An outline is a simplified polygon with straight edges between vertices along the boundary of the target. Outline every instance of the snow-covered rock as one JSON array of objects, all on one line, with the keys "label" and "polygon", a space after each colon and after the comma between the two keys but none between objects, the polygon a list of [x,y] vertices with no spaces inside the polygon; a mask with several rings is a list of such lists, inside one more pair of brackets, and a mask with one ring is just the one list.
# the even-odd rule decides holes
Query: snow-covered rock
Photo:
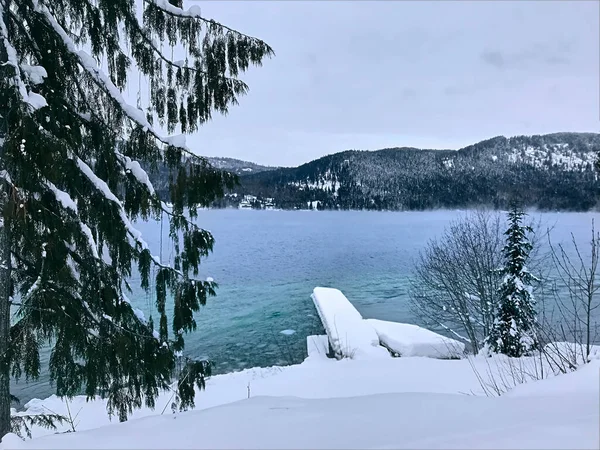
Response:
[{"label": "snow-covered rock", "polygon": [[418,356],[434,358],[459,358],[464,355],[465,345],[458,341],[448,338],[426,329],[415,325],[372,319],[366,319],[366,322],[374,328],[378,336],[380,341],[384,346],[403,357],[412,356]]}]

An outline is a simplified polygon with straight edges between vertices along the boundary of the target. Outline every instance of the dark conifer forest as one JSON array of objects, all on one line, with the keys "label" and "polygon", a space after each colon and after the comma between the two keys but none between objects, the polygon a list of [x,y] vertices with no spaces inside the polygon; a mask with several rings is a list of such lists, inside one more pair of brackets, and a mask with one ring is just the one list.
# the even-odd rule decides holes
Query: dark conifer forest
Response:
[{"label": "dark conifer forest", "polygon": [[213,203],[214,207],[237,206],[244,195],[256,196],[258,200],[254,205],[269,203],[269,198],[277,209],[358,209],[381,210],[419,210],[441,208],[468,208],[475,207],[508,208],[512,201],[517,201],[525,206],[545,210],[584,211],[594,209],[597,205],[599,186],[595,164],[600,146],[600,135],[591,133],[556,133],[539,136],[495,137],[458,150],[434,150],[410,148],[391,148],[374,151],[350,150],[332,154],[294,168],[272,168],[227,158],[214,158],[208,159],[214,166],[237,174],[239,183],[225,198]]}]

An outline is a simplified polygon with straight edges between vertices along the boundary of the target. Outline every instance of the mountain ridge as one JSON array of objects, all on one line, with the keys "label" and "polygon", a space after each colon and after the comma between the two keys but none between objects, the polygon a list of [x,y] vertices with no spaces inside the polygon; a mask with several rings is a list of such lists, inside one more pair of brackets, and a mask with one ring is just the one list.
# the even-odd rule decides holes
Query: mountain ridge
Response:
[{"label": "mountain ridge", "polygon": [[227,157],[206,157],[209,163],[214,167],[221,170],[225,170],[235,174],[240,175],[251,173],[259,173],[265,171],[279,169],[279,166],[267,166],[244,160]]},{"label": "mountain ridge", "polygon": [[558,132],[544,135],[504,137],[496,136],[456,150],[438,150],[409,147],[386,148],[377,150],[348,150],[324,156],[295,167],[275,168],[257,173],[240,175],[240,184],[224,203],[233,207],[245,194],[256,198],[257,206],[264,199],[272,199],[270,203],[281,209],[385,209],[396,210],[488,206],[497,208],[506,207],[514,199],[526,206],[544,209],[575,210],[588,210],[596,207],[598,195],[598,178],[594,168],[600,148],[600,134]]}]

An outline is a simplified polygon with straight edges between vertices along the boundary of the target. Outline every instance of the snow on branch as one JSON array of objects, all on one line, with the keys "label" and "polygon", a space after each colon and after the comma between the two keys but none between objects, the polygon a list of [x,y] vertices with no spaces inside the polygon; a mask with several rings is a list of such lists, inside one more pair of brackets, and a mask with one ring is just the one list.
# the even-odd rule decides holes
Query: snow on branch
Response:
[{"label": "snow on branch", "polygon": [[126,170],[130,171],[140,184],[145,185],[151,195],[155,195],[155,190],[152,184],[146,171],[143,169],[138,161],[133,160],[129,157],[118,152],[116,152],[117,157],[119,158],[124,165]]},{"label": "snow on branch", "polygon": [[248,37],[252,39],[258,39],[247,35],[213,20],[205,18],[201,14],[201,9],[198,5],[194,5],[185,10],[177,7],[171,4],[166,0],[144,0],[146,3],[151,4],[168,14],[174,16],[191,19],[196,19],[201,21],[221,28],[227,30],[240,36]]},{"label": "snow on branch", "polygon": [[23,73],[25,73],[32,84],[43,84],[44,80],[48,75],[46,69],[42,66],[36,65],[34,66],[26,64],[21,64],[20,66]]},{"label": "snow on branch", "polygon": [[124,99],[119,90],[108,76],[98,66],[96,62],[90,54],[83,50],[79,49],[48,9],[37,0],[33,0],[36,11],[44,15],[51,26],[60,37],[69,51],[76,56],[81,67],[91,76],[95,83],[117,103],[125,114],[129,119],[150,132],[153,136],[164,144],[180,148],[191,155],[196,155],[186,146],[185,135],[163,136],[157,131],[153,127],[147,119],[143,111],[131,105]]},{"label": "snow on branch", "polygon": [[148,249],[148,244],[142,239],[140,231],[133,227],[130,220],[125,211],[122,203],[110,189],[107,183],[96,175],[89,165],[82,160],[78,156],[73,156],[76,163],[79,169],[105,198],[117,205],[120,217],[129,234],[135,241],[141,245],[143,249]]},{"label": "snow on branch", "polygon": [[42,246],[42,257],[40,273],[34,282],[29,288],[26,293],[21,300],[20,303],[21,306],[25,305],[28,299],[38,291],[42,282],[42,275],[44,271],[46,259],[47,254],[45,249],[46,245],[45,242]]},{"label": "snow on branch", "polygon": [[82,233],[87,237],[88,243],[92,251],[93,257],[96,259],[100,259],[100,256],[99,256],[97,244],[94,238],[91,230],[88,225],[80,221],[81,222],[79,222]]},{"label": "snow on branch", "polygon": [[11,178],[9,173],[5,170],[1,170],[0,173],[0,179],[4,179],[7,183],[13,185],[12,178]]},{"label": "snow on branch", "polygon": [[467,338],[461,335],[460,334],[449,327],[438,321],[438,325],[442,327],[445,330],[456,336],[458,338],[465,342],[470,343],[470,340]]},{"label": "snow on branch", "polygon": [[[8,38],[8,32],[4,18],[4,12],[6,7],[4,3],[0,3],[0,38],[2,41],[7,54],[7,62],[1,64],[4,65],[9,65],[13,67],[15,71],[15,75],[13,77],[13,82],[16,86],[19,93],[24,103],[28,104],[32,110],[36,110],[48,105],[45,99],[42,95],[28,91],[22,79],[21,70],[18,61],[16,49],[13,47]],[[38,76],[45,72],[45,69],[40,68],[36,71]]]},{"label": "snow on branch", "polygon": [[[55,196],[57,200],[64,208],[73,211],[76,215],[78,211],[77,205],[67,192],[60,190],[50,181],[46,180],[45,183],[48,188]],[[92,254],[95,259],[100,259],[97,246],[91,230],[88,225],[79,220],[78,221],[82,232],[87,238]]]},{"label": "snow on branch", "polygon": [[77,205],[74,200],[70,197],[68,193],[57,188],[51,181],[45,180],[45,184],[49,189],[55,196],[57,200],[65,209],[69,209],[73,211],[76,215],[78,211]]},{"label": "snow on branch", "polygon": [[[78,167],[81,171],[102,194],[107,200],[111,201],[117,205],[120,217],[129,234],[137,244],[139,244],[142,250],[150,251],[150,248],[146,241],[142,238],[142,233],[133,226],[121,202],[110,189],[105,181],[99,178],[85,162],[76,156],[73,156]],[[158,257],[150,253],[151,259],[156,266],[172,270],[180,276],[183,276],[183,273],[169,266],[163,264]]]},{"label": "snow on branch", "polygon": [[192,6],[185,10],[177,7],[171,4],[165,0],[145,0],[147,3],[152,4],[167,13],[173,15],[181,17],[198,19],[206,21],[209,21],[201,16],[201,8],[197,5]]}]

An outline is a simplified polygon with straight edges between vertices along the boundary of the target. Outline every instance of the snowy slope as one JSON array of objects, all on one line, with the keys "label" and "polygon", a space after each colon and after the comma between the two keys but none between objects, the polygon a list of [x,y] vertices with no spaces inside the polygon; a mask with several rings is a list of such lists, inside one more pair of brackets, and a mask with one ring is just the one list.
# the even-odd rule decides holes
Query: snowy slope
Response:
[{"label": "snowy slope", "polygon": [[[338,361],[324,358],[320,352],[315,352],[302,364],[293,366],[252,369],[212,377],[207,383],[206,391],[199,393],[196,400],[197,410],[191,414],[213,407],[246,400],[250,391],[251,398],[268,396],[273,397],[299,397],[307,399],[327,399],[402,393],[454,394],[461,397],[470,397],[474,394],[482,397],[484,401],[491,400],[483,397],[483,390],[471,364],[475,367],[484,380],[488,380],[489,374],[511,369],[504,364],[509,360],[500,356],[490,358],[480,357],[458,360],[445,360],[411,357],[361,360],[346,359]],[[506,397],[527,395],[546,396],[582,396],[598,402],[600,361],[594,361],[576,373],[518,387]],[[68,404],[73,415],[77,414],[76,426],[78,433],[111,424],[106,412],[106,402],[101,400],[86,402],[85,397],[77,397]],[[29,413],[46,413],[50,411],[66,415],[68,411],[65,402],[54,396],[44,400],[36,400],[29,403]],[[167,406],[164,417],[173,417],[168,406],[171,400],[171,394],[163,394],[157,401],[157,410],[142,409],[135,411],[127,425],[117,425],[118,427],[127,426],[144,417],[160,415],[163,408]],[[52,434],[47,429],[34,429],[34,438]],[[403,411],[405,407],[400,403],[397,411]],[[69,426],[63,425],[59,431],[66,431]],[[23,445],[36,445],[34,440]]]},{"label": "snowy slope", "polygon": [[[156,416],[89,431],[50,436],[23,442],[10,435],[1,448],[61,448],[65,449],[90,448],[598,448],[599,439],[598,366],[596,361],[578,372],[522,386],[518,395],[493,398],[454,394],[414,393],[394,393],[343,398],[317,399],[303,399],[291,397],[257,397],[214,408],[173,415]],[[547,384],[548,389],[533,388]],[[576,385],[578,390],[566,389]]]}]

